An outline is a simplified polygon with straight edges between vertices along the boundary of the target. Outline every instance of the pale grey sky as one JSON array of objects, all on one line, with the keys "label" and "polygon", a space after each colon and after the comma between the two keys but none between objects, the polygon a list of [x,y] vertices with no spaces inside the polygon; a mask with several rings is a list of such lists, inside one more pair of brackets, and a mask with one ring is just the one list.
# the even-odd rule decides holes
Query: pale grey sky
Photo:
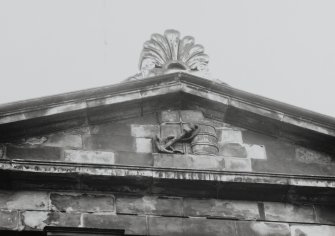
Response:
[{"label": "pale grey sky", "polygon": [[142,45],[154,33],[163,33],[165,29],[173,28],[179,30],[183,36],[188,35],[194,36],[197,43],[204,45],[206,53],[211,57],[209,67],[213,76],[237,88],[335,117],[335,1],[315,0],[275,0],[216,1],[176,0],[161,1],[157,0],[122,0],[118,1],[106,0],[24,0],[20,1],[2,0],[0,4],[0,78],[1,82],[0,103],[8,102],[117,83],[138,71],[138,61]]}]

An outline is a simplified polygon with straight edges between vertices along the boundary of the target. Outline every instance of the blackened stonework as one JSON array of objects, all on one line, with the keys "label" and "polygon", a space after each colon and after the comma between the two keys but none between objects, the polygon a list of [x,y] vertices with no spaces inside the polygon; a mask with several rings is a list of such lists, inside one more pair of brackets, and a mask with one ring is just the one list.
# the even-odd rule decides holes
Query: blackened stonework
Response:
[{"label": "blackened stonework", "polygon": [[208,59],[203,47],[196,44],[191,36],[181,37],[176,30],[167,30],[165,34],[154,34],[144,46],[140,61],[141,72],[119,84],[9,104],[0,105],[0,235],[146,235],[177,236],[335,236],[335,119],[236,89],[220,81],[212,80],[208,70]]}]

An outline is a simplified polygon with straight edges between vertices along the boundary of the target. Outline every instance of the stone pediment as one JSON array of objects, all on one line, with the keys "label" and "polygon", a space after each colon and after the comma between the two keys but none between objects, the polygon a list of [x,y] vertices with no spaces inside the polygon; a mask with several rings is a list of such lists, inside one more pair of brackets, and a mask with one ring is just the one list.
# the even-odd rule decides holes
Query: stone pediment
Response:
[{"label": "stone pediment", "polygon": [[79,127],[85,125],[116,121],[129,118],[134,118],[168,109],[200,110],[205,117],[282,139],[301,145],[315,148],[319,150],[330,154],[335,153],[335,122],[334,118],[329,117],[249,93],[231,87],[224,84],[218,83],[182,72],[169,74],[93,89],[47,97],[38,99],[2,105],[0,109],[0,140],[5,141],[18,139],[24,137],[37,136],[47,133]]}]

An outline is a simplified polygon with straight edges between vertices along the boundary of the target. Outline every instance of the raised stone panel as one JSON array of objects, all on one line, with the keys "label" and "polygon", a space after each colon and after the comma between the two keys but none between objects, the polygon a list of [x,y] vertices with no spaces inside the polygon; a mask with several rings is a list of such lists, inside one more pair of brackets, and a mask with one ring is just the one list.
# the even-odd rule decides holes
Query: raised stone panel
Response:
[{"label": "raised stone panel", "polygon": [[225,168],[225,158],[220,156],[195,155],[188,155],[168,154],[155,154],[154,157],[154,167],[170,168],[187,169],[210,170],[224,170]]},{"label": "raised stone panel", "polygon": [[81,163],[100,164],[115,164],[115,160],[114,156],[115,156],[114,152],[98,151],[94,151],[74,150],[65,150],[64,153],[64,161],[69,162]]},{"label": "raised stone panel", "polygon": [[321,225],[292,225],[291,228],[291,236],[334,236],[335,234],[335,226]]},{"label": "raised stone panel", "polygon": [[312,205],[294,205],[285,203],[265,202],[264,205],[265,219],[269,221],[274,221],[293,222],[314,223],[315,223],[315,217],[314,210]]},{"label": "raised stone panel", "polygon": [[37,191],[31,192],[33,191],[0,191],[0,207],[3,209],[14,210],[12,209],[23,210],[48,210],[49,208],[49,195],[47,192]]},{"label": "raised stone panel", "polygon": [[175,216],[182,216],[183,212],[182,202],[182,198],[171,198],[167,197],[147,196],[141,197],[129,196],[121,196],[116,198],[116,209],[117,213],[128,214],[147,214],[152,215]]},{"label": "raised stone panel", "polygon": [[204,120],[204,117],[202,112],[201,111],[193,110],[181,110],[180,112],[181,120],[184,122],[196,123],[200,121]]},{"label": "raised stone panel", "polygon": [[124,215],[99,214],[83,214],[82,218],[83,222],[82,227],[92,228],[107,229],[120,229],[125,230],[125,234],[130,235],[147,235],[147,231],[146,216]]},{"label": "raised stone panel", "polygon": [[65,193],[50,193],[50,200],[52,209],[64,212],[115,212],[114,200],[114,195],[96,194],[85,194],[75,193],[71,194]]},{"label": "raised stone panel", "polygon": [[[237,231],[236,231],[238,236],[290,236],[290,231],[289,224],[283,223],[268,222],[256,221],[237,221],[236,223]],[[303,235],[298,235],[301,236]]]},{"label": "raised stone panel", "polygon": [[184,210],[184,216],[209,217],[222,218],[237,219],[252,220],[256,220],[260,219],[260,217],[257,202],[236,201],[232,201],[212,199],[193,199],[187,198],[183,200]]},{"label": "raised stone panel", "polygon": [[160,114],[160,123],[169,122],[180,122],[180,118],[179,111],[173,110],[174,111],[167,110],[166,111],[162,111]]}]

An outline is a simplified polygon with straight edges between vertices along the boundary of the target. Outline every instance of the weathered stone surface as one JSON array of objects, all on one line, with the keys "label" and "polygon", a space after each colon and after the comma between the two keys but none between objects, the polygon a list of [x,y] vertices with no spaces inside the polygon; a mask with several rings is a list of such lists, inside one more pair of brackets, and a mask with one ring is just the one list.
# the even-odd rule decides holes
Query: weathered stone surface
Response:
[{"label": "weathered stone surface", "polygon": [[167,122],[179,122],[180,120],[179,111],[174,111],[176,110],[172,111],[168,110],[166,111],[162,111],[160,115],[160,123]]},{"label": "weathered stone surface", "polygon": [[183,221],[183,235],[186,236],[221,236],[225,235],[234,236],[236,235],[235,225],[235,221],[221,220],[212,219],[200,218],[184,218]]},{"label": "weathered stone surface", "polygon": [[151,153],[153,152],[152,147],[152,139],[146,138],[136,138],[135,142],[136,148],[136,152],[141,153]]},{"label": "weathered stone surface", "polygon": [[317,205],[316,207],[315,205],[315,210],[316,218],[317,222],[323,224],[335,224],[335,206],[321,206]]},{"label": "weathered stone surface", "polygon": [[260,222],[252,221],[248,222],[238,221],[236,223],[237,231],[237,235],[240,236],[290,236],[290,232],[289,225],[285,223]]},{"label": "weathered stone surface", "polygon": [[43,145],[47,146],[62,147],[81,148],[82,148],[82,140],[81,135],[75,134],[57,133],[56,133],[48,136],[46,141]]},{"label": "weathered stone surface", "polygon": [[295,205],[282,203],[268,202],[264,202],[265,220],[274,221],[294,222],[315,223],[315,217],[314,213],[313,206],[309,205],[310,206],[304,205]]},{"label": "weathered stone surface", "polygon": [[114,195],[90,194],[80,194],[76,193],[72,194],[64,193],[51,193],[50,196],[51,205],[52,209],[60,211],[71,212],[115,212],[114,201]]},{"label": "weathered stone surface", "polygon": [[193,199],[187,198],[183,200],[184,210],[184,216],[206,216],[218,218],[218,217],[223,218],[230,218],[230,219],[234,218],[239,219],[256,220],[260,218],[258,207],[256,202],[236,201],[231,201],[211,199]]},{"label": "weathered stone surface", "polygon": [[224,170],[225,168],[225,158],[223,157],[217,156],[195,155],[187,155],[167,154],[155,154],[154,157],[154,167],[172,168],[189,169],[201,169],[206,170],[204,169],[213,170]]},{"label": "weathered stone surface", "polygon": [[183,207],[182,206],[182,199],[180,198],[159,197],[153,196],[135,197],[127,196],[121,196],[116,198],[116,209],[117,213],[130,214],[150,214],[155,215],[178,216],[182,216]]},{"label": "weathered stone surface", "polygon": [[54,161],[58,161],[62,158],[63,153],[62,149],[57,147],[32,147],[24,146],[20,147],[11,145],[7,145],[6,152],[6,157],[10,159],[16,159],[35,160]]},{"label": "weathered stone surface", "polygon": [[38,211],[26,211],[21,213],[22,219],[21,218],[22,224],[25,230],[41,230],[46,226],[51,226],[72,227],[79,227],[80,225],[80,219],[81,215],[79,214],[71,214],[58,212]]},{"label": "weathered stone surface", "polygon": [[183,122],[196,122],[194,123],[204,120],[204,117],[201,111],[193,110],[181,110],[180,113],[181,118]]},{"label": "weathered stone surface", "polygon": [[4,210],[0,210],[0,229],[4,229],[17,230],[19,226],[19,215],[18,211],[15,210],[11,211]]},{"label": "weathered stone surface", "polygon": [[172,217],[156,217],[152,216],[151,218],[149,215],[148,219],[148,223],[149,235],[171,236],[180,236],[184,235],[183,232],[183,223],[182,218]]},{"label": "weathered stone surface", "polygon": [[136,143],[135,140],[137,139],[130,136],[114,135],[88,135],[90,136],[85,135],[83,141],[84,139],[84,147],[85,149],[94,150],[99,150],[120,151],[131,151],[136,152]]},{"label": "weathered stone surface", "polygon": [[157,135],[160,135],[160,126],[158,125],[140,125],[134,124],[132,125],[131,126],[131,136],[135,137],[146,138],[153,138]]},{"label": "weathered stone surface", "polygon": [[22,213],[21,214],[22,220],[22,224],[25,229],[42,229],[47,225],[48,215],[48,211],[26,211]]},{"label": "weathered stone surface", "polygon": [[237,143],[241,144],[243,143],[242,136],[242,132],[239,130],[237,130],[229,128],[224,127],[222,128],[217,128],[218,131],[219,143],[223,144],[224,143]]},{"label": "weathered stone surface", "polygon": [[334,236],[335,234],[335,226],[321,225],[292,225],[291,228],[291,236]]},{"label": "weathered stone surface", "polygon": [[219,155],[231,157],[238,157],[243,158],[247,157],[247,153],[246,148],[242,145],[238,143],[225,143],[223,144],[219,144]]},{"label": "weathered stone surface", "polygon": [[84,214],[83,217],[83,227],[94,228],[117,229],[124,229],[126,234],[133,235],[147,235],[146,217],[144,216],[121,215],[111,215],[103,214],[105,215],[91,214]]},{"label": "weathered stone surface", "polygon": [[128,152],[124,152],[120,151],[115,153],[115,164],[122,165],[126,165],[145,166],[153,166],[153,154],[151,153],[142,153]]},{"label": "weathered stone surface", "polygon": [[98,151],[93,151],[73,150],[65,150],[64,153],[64,161],[69,162],[81,163],[102,164],[115,164],[114,152]]},{"label": "weathered stone surface", "polygon": [[35,191],[34,192],[30,191],[0,191],[0,207],[4,209],[8,209],[10,210],[14,209],[23,210],[48,210],[49,204],[49,195],[47,192]]},{"label": "weathered stone surface", "polygon": [[267,157],[266,158],[266,153],[265,146],[263,145],[255,145],[246,144],[242,145],[245,147],[247,153],[247,157],[249,158],[256,159],[261,159],[265,160]]},{"label": "weathered stone surface", "polygon": [[329,164],[332,162],[332,158],[329,155],[314,151],[313,150],[301,147],[297,147],[296,150],[296,157],[295,155],[297,161],[302,162],[308,164]]},{"label": "weathered stone surface", "polygon": [[93,134],[100,135],[104,135],[108,136],[113,135],[130,136],[131,134],[131,129],[130,125],[121,123],[113,122],[114,123],[110,123],[95,125],[90,126],[90,133]]},{"label": "weathered stone surface", "polygon": [[251,164],[251,162],[249,158],[245,158],[231,157],[225,157],[225,164],[226,170],[237,171],[252,171]]}]

